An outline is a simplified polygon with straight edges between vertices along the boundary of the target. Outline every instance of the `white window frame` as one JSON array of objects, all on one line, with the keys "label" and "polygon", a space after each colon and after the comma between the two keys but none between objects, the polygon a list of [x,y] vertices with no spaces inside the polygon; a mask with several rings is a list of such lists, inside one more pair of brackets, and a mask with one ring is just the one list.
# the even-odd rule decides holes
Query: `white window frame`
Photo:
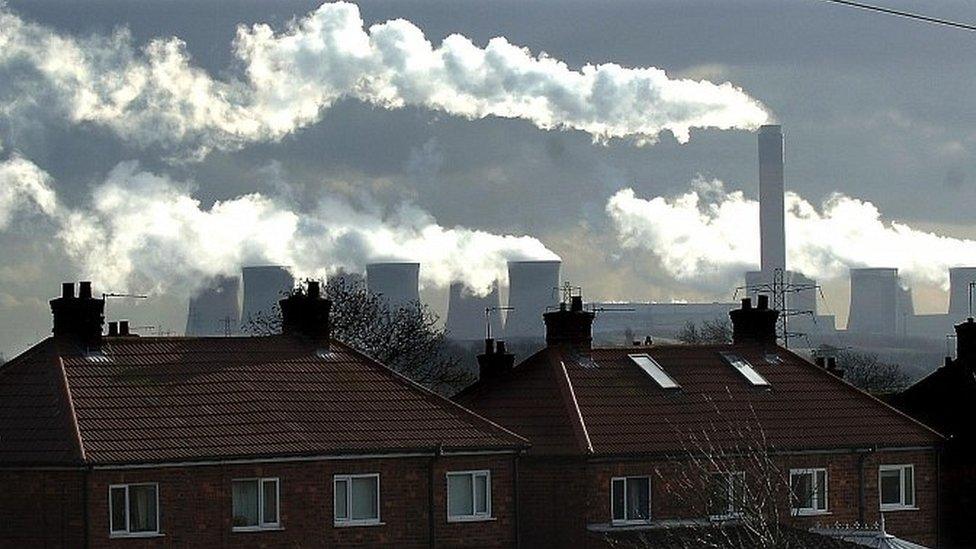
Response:
[{"label": "white window frame", "polygon": [[[242,532],[272,530],[281,530],[280,478],[278,477],[250,477],[248,478],[242,478],[232,479],[231,485],[233,491],[233,483],[240,482],[257,482],[258,486],[258,524],[250,526],[232,526],[232,531],[237,532]],[[265,520],[264,482],[274,481],[275,485],[275,493],[277,516],[277,520],[273,522]],[[232,502],[232,519],[233,517],[233,500]]]},{"label": "white window frame", "polygon": [[[794,516],[809,516],[829,514],[829,473],[827,469],[823,467],[817,468],[808,468],[790,469],[791,511]],[[811,499],[812,507],[800,507],[800,501],[796,494],[792,494],[793,478],[802,475],[810,475],[812,478],[811,484],[813,492]],[[819,503],[817,473],[822,472],[824,476],[824,494],[823,509],[819,508]]]},{"label": "white window frame", "polygon": [[[338,474],[333,476],[333,513],[334,525],[338,527],[371,526],[382,525],[381,516],[381,494],[380,473],[366,473],[364,474]],[[352,497],[352,479],[375,478],[376,482],[376,518],[364,519],[351,519]],[[335,505],[336,484],[341,481],[346,482],[346,503],[347,517],[343,518],[339,518],[336,514],[337,509]]]},{"label": "white window frame", "polygon": [[[913,510],[918,510],[916,496],[916,478],[913,464],[887,464],[879,466],[878,477],[878,494],[880,509],[882,511]],[[900,473],[900,502],[895,504],[885,504],[882,500],[882,488],[881,484],[882,474],[887,471],[896,471]],[[912,483],[911,504],[906,504],[905,475],[905,471],[911,471]]]},{"label": "white window frame", "polygon": [[[652,483],[650,475],[629,475],[612,477],[610,481],[610,513],[611,525],[616,526],[645,525],[651,523],[652,519]],[[647,519],[627,519],[627,482],[632,480],[647,479],[648,492],[647,515]],[[614,519],[614,499],[613,486],[616,481],[624,481],[624,519]]]},{"label": "white window frame", "polygon": [[[108,492],[109,534],[111,538],[124,537],[156,537],[161,535],[159,492],[159,484],[154,482],[141,482],[138,483],[110,484]],[[129,493],[130,487],[138,487],[141,486],[153,486],[155,491],[156,526],[156,530],[152,531],[142,531],[134,532],[130,531],[130,526],[131,522],[129,514],[130,509],[129,500]],[[112,493],[116,489],[125,489],[125,530],[115,530],[113,522],[114,516],[113,510]]]},{"label": "white window frame", "polygon": [[726,497],[730,507],[726,509],[724,513],[714,514],[709,515],[710,520],[714,520],[718,521],[742,517],[745,501],[745,493],[739,494],[740,501],[736,501],[734,490],[735,483],[729,481],[730,477],[741,477],[741,487],[745,488],[745,471],[728,471],[726,472],[718,472],[712,473],[713,477],[721,477],[725,482],[725,487],[727,492]]},{"label": "white window frame", "polygon": [[[468,471],[451,471],[446,473],[446,480],[447,522],[468,522],[492,520],[492,501],[491,470],[470,470]],[[470,476],[472,481],[472,514],[468,515],[451,515],[451,501],[452,497],[450,487],[450,478],[453,476]],[[477,512],[477,506],[475,500],[475,482],[477,477],[485,477],[486,481],[486,510],[483,512]]]}]

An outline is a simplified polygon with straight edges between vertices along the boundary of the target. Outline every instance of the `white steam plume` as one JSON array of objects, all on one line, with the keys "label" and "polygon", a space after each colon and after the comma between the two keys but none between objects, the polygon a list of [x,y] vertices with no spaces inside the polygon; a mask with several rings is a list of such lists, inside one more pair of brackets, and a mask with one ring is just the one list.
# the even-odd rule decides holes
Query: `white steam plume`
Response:
[{"label": "white steam plume", "polygon": [[458,279],[476,291],[487,290],[495,279],[505,276],[507,260],[558,258],[539,241],[531,237],[500,235],[470,229],[441,227],[426,213],[413,206],[401,206],[393,215],[383,216],[378,211],[358,209],[341,200],[323,199],[312,212],[299,212],[257,192],[204,207],[180,184],[162,176],[140,171],[136,162],[124,162],[111,171],[106,180],[94,188],[90,205],[82,210],[56,203],[49,176],[30,162],[17,156],[0,164],[0,182],[9,183],[10,194],[0,194],[0,214],[5,204],[33,202],[59,226],[58,237],[68,254],[100,287],[157,292],[175,290],[189,293],[216,274],[236,274],[244,264],[267,263],[291,265],[296,275],[321,277],[338,268],[361,271],[369,261],[401,259],[420,261],[422,283],[443,287]]},{"label": "white steam plume", "polygon": [[630,136],[640,143],[655,141],[661,131],[670,131],[680,142],[688,141],[691,128],[754,129],[769,119],[761,104],[731,83],[673,79],[659,68],[625,68],[615,64],[586,65],[577,71],[543,53],[536,55],[497,36],[481,48],[462,35],[450,35],[436,48],[414,24],[400,18],[365,28],[357,5],[341,2],[324,4],[277,34],[266,24],[239,27],[233,47],[240,73],[218,80],[193,64],[181,39],[160,37],[137,49],[128,31],[121,30],[112,35],[77,38],[25,20],[0,5],[0,83],[0,117],[50,111],[75,123],[94,123],[108,127],[130,142],[204,154],[212,148],[234,149],[251,142],[275,140],[319,120],[323,112],[339,98],[350,97],[387,108],[419,106],[469,118],[492,116],[525,119],[543,129],[568,128],[586,131],[597,140]]},{"label": "white steam plume", "polygon": [[[647,249],[657,256],[665,270],[677,279],[704,284],[728,283],[741,277],[744,270],[757,268],[759,260],[759,203],[748,199],[740,191],[726,192],[720,181],[697,181],[687,193],[672,197],[639,198],[631,188],[620,190],[609,199],[606,207],[623,247]],[[788,268],[819,279],[846,277],[850,267],[897,267],[901,276],[911,281],[948,285],[948,267],[976,264],[976,241],[948,237],[915,229],[903,223],[886,220],[872,203],[838,193],[832,195],[817,207],[794,192],[786,192],[786,236]]]}]

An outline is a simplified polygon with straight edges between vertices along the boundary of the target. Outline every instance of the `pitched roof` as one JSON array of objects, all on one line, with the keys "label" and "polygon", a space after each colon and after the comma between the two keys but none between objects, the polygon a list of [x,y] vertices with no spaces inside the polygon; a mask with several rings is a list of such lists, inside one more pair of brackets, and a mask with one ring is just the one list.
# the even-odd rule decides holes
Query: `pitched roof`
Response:
[{"label": "pitched roof", "polygon": [[[676,345],[641,348],[596,349],[584,356],[565,347],[548,347],[519,364],[512,373],[475,384],[455,398],[458,402],[528,438],[533,444],[530,454],[590,454],[671,453],[687,450],[691,436],[706,437],[709,444],[728,446],[740,444],[744,430],[765,438],[769,447],[780,450],[827,449],[874,446],[881,447],[929,446],[942,441],[937,433],[820,368],[781,348],[769,349],[753,345]],[[680,389],[663,389],[627,355],[646,352],[680,385]],[[745,359],[770,383],[769,387],[753,386],[718,353],[733,352]]]},{"label": "pitched roof", "polygon": [[80,463],[121,464],[269,457],[426,451],[439,447],[449,450],[499,450],[525,447],[524,439],[425,389],[344,345],[335,343],[324,353],[309,342],[288,336],[218,338],[134,337],[106,338],[99,353],[87,355],[81,347],[51,337],[0,368],[0,464]]}]

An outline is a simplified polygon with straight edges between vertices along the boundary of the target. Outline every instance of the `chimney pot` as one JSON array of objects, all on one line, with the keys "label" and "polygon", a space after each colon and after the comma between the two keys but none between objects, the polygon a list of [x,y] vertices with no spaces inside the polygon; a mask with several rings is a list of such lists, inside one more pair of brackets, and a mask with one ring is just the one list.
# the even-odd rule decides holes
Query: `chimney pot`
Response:
[{"label": "chimney pot", "polygon": [[307,281],[307,291],[303,294],[296,291],[287,297],[279,301],[282,317],[282,334],[302,336],[314,340],[320,346],[327,349],[329,345],[330,327],[329,315],[331,306],[331,302],[321,296],[320,287],[318,281]]},{"label": "chimney pot", "polygon": [[130,336],[129,322],[128,320],[119,320],[119,335],[124,336]]},{"label": "chimney pot", "polygon": [[956,361],[968,362],[973,361],[976,357],[976,322],[971,316],[963,322],[955,326],[957,348]]},{"label": "chimney pot", "polygon": [[92,298],[92,287],[90,281],[81,281],[79,284],[79,299],[88,299]]},{"label": "chimney pot", "polygon": [[62,297],[66,299],[74,298],[74,283],[66,282],[62,284]]},{"label": "chimney pot", "polygon": [[742,299],[742,307],[729,312],[733,327],[733,344],[748,343],[759,343],[765,345],[774,345],[776,341],[776,322],[780,313],[773,309],[768,308],[768,296],[759,295],[759,308],[752,308],[749,298]]},{"label": "chimney pot", "polygon": [[515,355],[511,353],[506,352],[506,346],[504,341],[495,341],[491,339],[485,339],[486,344],[485,353],[478,355],[477,359],[479,366],[479,379],[484,380],[506,374],[514,369]]},{"label": "chimney pot", "polygon": [[55,337],[68,337],[77,338],[79,342],[88,347],[97,347],[102,337],[104,320],[104,299],[95,299],[91,297],[91,282],[82,282],[79,286],[79,298],[74,297],[74,285],[70,283],[62,284],[62,296],[51,300],[50,305],[53,317],[53,327],[52,331]]},{"label": "chimney pot", "polygon": [[560,304],[560,310],[548,312],[543,315],[546,328],[546,343],[550,346],[562,344],[567,344],[578,350],[589,351],[592,345],[592,323],[595,317],[595,312],[583,310],[582,296],[573,296],[569,309],[565,302]]},{"label": "chimney pot", "polygon": [[114,321],[110,321],[108,324],[108,336],[119,336],[118,323]]}]

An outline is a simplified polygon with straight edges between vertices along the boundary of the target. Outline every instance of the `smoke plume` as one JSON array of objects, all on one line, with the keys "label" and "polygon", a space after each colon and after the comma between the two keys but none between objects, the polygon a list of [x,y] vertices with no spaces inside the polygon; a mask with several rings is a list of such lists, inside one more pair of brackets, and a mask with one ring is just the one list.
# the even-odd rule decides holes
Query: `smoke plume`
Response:
[{"label": "smoke plume", "polygon": [[209,209],[193,198],[188,185],[140,169],[134,161],[118,164],[92,192],[90,205],[75,209],[57,201],[48,174],[21,156],[0,163],[0,221],[7,222],[29,203],[57,224],[57,239],[82,272],[101,287],[135,291],[191,293],[214,274],[236,275],[243,264],[289,264],[298,276],[324,277],[333,270],[361,271],[370,261],[403,259],[422,262],[421,282],[441,287],[460,279],[475,291],[487,291],[496,278],[505,277],[507,260],[558,258],[539,241],[527,236],[497,235],[481,231],[440,226],[426,213],[412,205],[403,205],[387,216],[378,209],[357,208],[342,200],[324,199],[311,211],[301,212],[274,198],[254,193],[213,204]]},{"label": "smoke plume", "polygon": [[196,66],[179,38],[157,38],[139,48],[124,28],[109,36],[73,37],[25,20],[0,6],[0,117],[35,117],[43,113],[75,123],[91,123],[110,128],[128,142],[142,146],[159,146],[176,154],[202,155],[213,148],[236,149],[251,142],[275,140],[316,122],[337,99],[348,97],[386,108],[417,106],[469,118],[498,117],[524,119],[543,129],[563,128],[587,131],[597,140],[628,136],[639,143],[653,142],[662,131],[670,131],[679,142],[688,141],[691,128],[755,129],[769,117],[760,103],[729,82],[718,84],[703,80],[673,79],[659,68],[627,68],[611,63],[583,66],[578,71],[542,53],[536,55],[498,36],[482,47],[455,33],[435,47],[417,26],[398,18],[366,28],[356,5],[340,2],[324,4],[278,33],[265,23],[239,27],[233,45],[237,69],[221,80]]},{"label": "smoke plume", "polygon": [[[667,272],[682,281],[727,288],[742,276],[743,271],[759,267],[759,203],[746,198],[741,191],[727,192],[720,181],[699,181],[686,193],[671,197],[639,198],[631,188],[620,190],[609,199],[606,209],[614,224],[620,244],[626,248],[643,248],[656,255]],[[794,192],[786,192],[786,237],[788,268],[822,280],[847,276],[848,269],[854,267],[896,267],[908,281],[948,285],[948,267],[976,264],[976,241],[948,237],[915,229],[896,220],[886,220],[876,206],[869,202],[838,193],[831,194],[818,208]]]}]

